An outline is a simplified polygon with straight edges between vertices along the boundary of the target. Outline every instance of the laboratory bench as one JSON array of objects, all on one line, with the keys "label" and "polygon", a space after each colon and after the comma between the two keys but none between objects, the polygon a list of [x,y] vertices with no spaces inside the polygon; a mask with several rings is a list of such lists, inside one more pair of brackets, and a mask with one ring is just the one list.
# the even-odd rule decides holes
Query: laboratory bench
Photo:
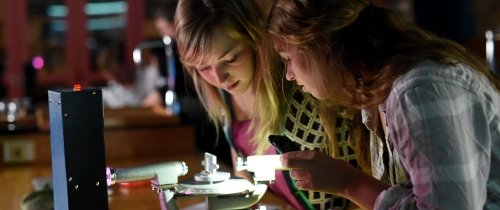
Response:
[{"label": "laboratory bench", "polygon": [[[117,168],[132,167],[168,161],[184,161],[190,170],[187,175],[179,177],[179,181],[191,178],[203,169],[201,162],[203,156],[202,152],[196,150],[194,128],[190,125],[181,123],[177,116],[166,114],[161,109],[125,108],[121,109],[104,109],[104,132],[106,165]],[[48,112],[46,107],[41,107],[31,116],[16,120],[16,130],[10,131],[2,130],[0,136],[0,144],[2,148],[0,152],[1,159],[0,164],[0,209],[20,210],[22,200],[28,193],[33,192],[33,180],[49,180],[52,174],[51,163],[50,135],[49,131]],[[109,210],[135,210],[139,209],[150,210],[160,210],[160,204],[156,192],[152,190],[149,180],[128,185],[118,184],[109,188],[108,194]],[[177,204],[182,208],[205,202],[204,198],[200,196],[187,199],[178,199]],[[284,209],[287,205],[271,193],[266,193],[262,201]],[[7,126],[8,122],[0,120],[0,126]]]}]

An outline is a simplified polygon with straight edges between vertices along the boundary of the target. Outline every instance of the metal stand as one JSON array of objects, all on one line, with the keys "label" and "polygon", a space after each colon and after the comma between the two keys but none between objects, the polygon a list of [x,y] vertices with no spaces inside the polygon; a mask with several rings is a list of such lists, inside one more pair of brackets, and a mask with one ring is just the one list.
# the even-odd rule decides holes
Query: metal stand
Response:
[{"label": "metal stand", "polygon": [[[174,198],[185,196],[206,196],[206,205],[209,210],[236,209],[241,209],[248,208],[258,203],[267,190],[267,183],[274,181],[274,170],[282,166],[276,163],[280,156],[251,156],[244,160],[240,160],[238,167],[241,169],[245,168],[260,175],[255,179],[259,182],[253,183],[245,179],[237,178],[230,178],[230,173],[217,171],[218,167],[216,156],[205,152],[205,158],[202,162],[204,170],[195,175],[194,179],[185,181],[178,184],[178,176],[187,174],[187,167],[184,162],[175,161],[124,169],[108,169],[108,184],[123,182],[151,179],[151,188],[157,192],[162,210],[177,210],[178,208]],[[274,163],[270,165],[263,162]]]},{"label": "metal stand", "polygon": [[267,189],[267,185],[263,184],[257,184],[253,192],[247,195],[237,196],[218,196],[216,195],[207,197],[207,205],[209,210],[237,209],[241,209],[248,208],[258,203],[265,193]]},{"label": "metal stand", "polygon": [[125,182],[144,180],[151,180],[152,185],[152,189],[158,193],[160,204],[162,210],[176,210],[178,209],[174,199],[175,191],[178,181],[178,177],[187,174],[188,168],[184,162],[178,161],[170,161],[172,162],[167,162],[129,168],[113,169],[108,167],[107,172],[108,185]]},{"label": "metal stand", "polygon": [[161,210],[178,210],[178,207],[176,203],[174,198],[175,192],[175,186],[177,185],[164,185],[160,186],[157,184],[157,180],[152,180],[152,189],[156,191],[158,195],[160,203]]}]

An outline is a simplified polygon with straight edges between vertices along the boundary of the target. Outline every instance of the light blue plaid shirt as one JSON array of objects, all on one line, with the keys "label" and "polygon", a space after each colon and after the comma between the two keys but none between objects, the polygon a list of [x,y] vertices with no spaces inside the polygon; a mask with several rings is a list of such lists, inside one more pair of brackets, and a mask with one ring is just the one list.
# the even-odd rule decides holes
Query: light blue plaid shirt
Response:
[{"label": "light blue plaid shirt", "polygon": [[451,209],[455,210],[500,209],[500,94],[486,78],[464,65],[448,66],[429,61],[425,61],[420,63],[396,81],[386,102],[379,107],[386,114],[387,128],[387,136],[394,146],[394,150],[408,174],[411,181],[406,184],[396,185],[382,192],[377,198],[375,209]]}]

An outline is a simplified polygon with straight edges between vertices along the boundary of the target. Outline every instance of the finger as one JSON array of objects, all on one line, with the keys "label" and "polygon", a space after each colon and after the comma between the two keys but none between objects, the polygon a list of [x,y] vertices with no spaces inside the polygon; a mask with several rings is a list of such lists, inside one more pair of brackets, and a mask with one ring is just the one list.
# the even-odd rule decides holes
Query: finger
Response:
[{"label": "finger", "polygon": [[284,155],[291,157],[298,158],[308,158],[314,153],[318,151],[312,150],[304,150],[302,151],[293,151],[285,153]]},{"label": "finger", "polygon": [[292,152],[287,152],[289,153],[285,153],[281,155],[280,160],[283,168],[290,168],[289,164],[290,154],[290,153],[294,153]]},{"label": "finger", "polygon": [[299,151],[295,152],[289,152],[282,155],[281,156],[281,163],[284,168],[295,169],[303,169],[307,167],[310,163],[309,155],[310,151]]},{"label": "finger", "polygon": [[291,170],[290,173],[291,178],[297,180],[310,180],[311,178],[311,174],[309,172],[302,170]]},{"label": "finger", "polygon": [[311,190],[312,188],[312,186],[310,182],[305,180],[299,180],[297,181],[296,182],[296,187],[301,190]]}]

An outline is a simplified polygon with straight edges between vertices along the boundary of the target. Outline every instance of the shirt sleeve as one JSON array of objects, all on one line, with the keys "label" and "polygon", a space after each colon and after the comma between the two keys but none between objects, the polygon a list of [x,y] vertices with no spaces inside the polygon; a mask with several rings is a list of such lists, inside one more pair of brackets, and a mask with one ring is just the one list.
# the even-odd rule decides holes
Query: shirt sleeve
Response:
[{"label": "shirt sleeve", "polygon": [[404,186],[394,186],[382,192],[378,197],[375,205],[375,209],[475,209],[483,209],[487,194],[487,184],[490,167],[491,138],[488,128],[488,114],[483,107],[483,100],[473,92],[451,83],[441,82],[422,84],[392,92],[386,103],[387,126],[392,140],[410,176],[411,183]]}]

